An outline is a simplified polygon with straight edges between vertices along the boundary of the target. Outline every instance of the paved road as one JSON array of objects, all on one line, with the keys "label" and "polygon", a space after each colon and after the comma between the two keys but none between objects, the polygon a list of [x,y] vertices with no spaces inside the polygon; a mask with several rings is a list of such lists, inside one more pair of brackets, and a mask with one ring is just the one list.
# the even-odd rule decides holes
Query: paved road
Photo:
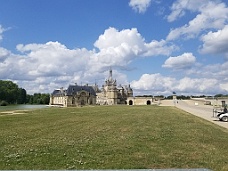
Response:
[{"label": "paved road", "polygon": [[190,113],[194,115],[202,118],[220,126],[228,129],[228,122],[223,122],[218,120],[218,118],[213,117],[213,106],[205,105],[201,103],[198,103],[198,105],[195,105],[195,102],[191,100],[179,100],[178,103],[174,104],[172,103],[174,102],[164,102],[164,103],[162,102],[164,106],[167,104],[174,106]]}]

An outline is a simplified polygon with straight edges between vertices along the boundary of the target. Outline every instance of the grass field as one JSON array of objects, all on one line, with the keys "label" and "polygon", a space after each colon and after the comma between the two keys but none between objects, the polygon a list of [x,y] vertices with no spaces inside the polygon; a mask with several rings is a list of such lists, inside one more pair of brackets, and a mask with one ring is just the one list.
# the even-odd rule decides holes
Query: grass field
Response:
[{"label": "grass field", "polygon": [[0,170],[23,169],[35,169],[39,170],[46,169],[135,169],[168,168],[207,168],[216,171],[228,171],[228,131],[225,129],[173,107],[145,106],[96,106],[94,107],[70,108],[54,108],[24,111],[25,114],[6,116],[8,115],[0,116]]}]

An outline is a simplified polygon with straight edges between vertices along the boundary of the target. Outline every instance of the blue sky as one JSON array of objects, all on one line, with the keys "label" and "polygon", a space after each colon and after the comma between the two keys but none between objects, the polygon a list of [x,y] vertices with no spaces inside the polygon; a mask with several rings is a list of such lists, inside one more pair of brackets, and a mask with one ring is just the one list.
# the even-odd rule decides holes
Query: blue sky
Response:
[{"label": "blue sky", "polygon": [[143,94],[158,95],[171,95],[173,91],[180,95],[203,95],[228,94],[228,45],[228,2],[223,0],[135,0],[21,0],[2,0],[0,7],[0,80],[12,80],[31,94],[35,92],[50,93],[55,89],[62,87],[67,88],[69,84],[92,84],[96,83],[101,87],[108,75],[108,71],[111,66],[118,84],[131,84],[135,95]]}]

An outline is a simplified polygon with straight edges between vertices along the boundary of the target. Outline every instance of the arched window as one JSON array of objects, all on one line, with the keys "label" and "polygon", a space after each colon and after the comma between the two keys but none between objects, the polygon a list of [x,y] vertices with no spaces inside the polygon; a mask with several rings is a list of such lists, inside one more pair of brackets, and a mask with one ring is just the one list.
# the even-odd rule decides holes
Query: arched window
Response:
[{"label": "arched window", "polygon": [[129,105],[133,105],[133,101],[131,100],[129,100]]}]

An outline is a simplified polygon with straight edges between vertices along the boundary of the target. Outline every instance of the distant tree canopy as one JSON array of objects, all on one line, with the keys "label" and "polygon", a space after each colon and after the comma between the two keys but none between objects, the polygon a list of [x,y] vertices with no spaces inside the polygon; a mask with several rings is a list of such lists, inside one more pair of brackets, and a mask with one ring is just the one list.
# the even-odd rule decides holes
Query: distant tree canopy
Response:
[{"label": "distant tree canopy", "polygon": [[50,96],[49,94],[34,93],[34,95],[27,95],[27,98],[26,103],[31,104],[49,104]]},{"label": "distant tree canopy", "polygon": [[27,104],[25,103],[34,104],[48,104],[49,102],[50,95],[48,94],[35,93],[34,95],[28,95],[25,89],[21,88],[19,88],[17,84],[16,84],[11,81],[0,80],[0,107],[1,105],[14,104]]},{"label": "distant tree canopy", "polygon": [[[185,99],[190,99],[190,96],[179,95],[178,94],[177,99],[187,100]],[[168,96],[164,99],[173,99],[173,96]],[[175,93],[175,95],[176,95],[176,94]]]},{"label": "distant tree canopy", "polygon": [[6,81],[0,80],[0,99],[1,103],[7,104],[22,104],[26,102],[26,90],[22,88],[19,88],[17,84],[16,84],[11,81]]},{"label": "distant tree canopy", "polygon": [[213,97],[228,97],[228,95],[218,94],[217,94]]}]

